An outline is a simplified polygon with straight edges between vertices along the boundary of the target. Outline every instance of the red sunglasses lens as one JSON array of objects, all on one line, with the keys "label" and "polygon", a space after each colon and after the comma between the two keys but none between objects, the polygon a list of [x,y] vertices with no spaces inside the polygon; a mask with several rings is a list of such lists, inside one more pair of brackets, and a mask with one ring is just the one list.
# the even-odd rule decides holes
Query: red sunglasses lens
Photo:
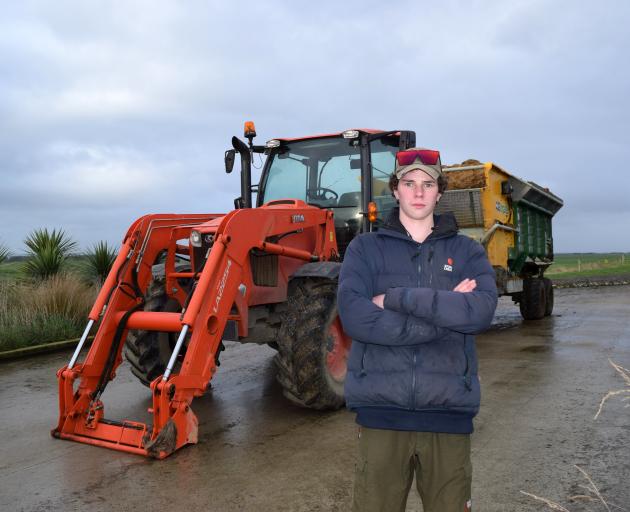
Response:
[{"label": "red sunglasses lens", "polygon": [[401,151],[397,153],[397,160],[399,165],[404,166],[412,164],[418,159],[425,165],[435,165],[439,162],[440,155],[439,151],[431,150],[409,150],[405,151]]}]

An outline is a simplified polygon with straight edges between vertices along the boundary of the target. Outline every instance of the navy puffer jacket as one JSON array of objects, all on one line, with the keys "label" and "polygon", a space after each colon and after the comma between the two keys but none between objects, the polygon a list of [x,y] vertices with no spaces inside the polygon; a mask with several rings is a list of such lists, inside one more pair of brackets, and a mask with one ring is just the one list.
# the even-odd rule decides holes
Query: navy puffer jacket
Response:
[{"label": "navy puffer jacket", "polygon": [[[345,332],[353,338],[345,386],[346,405],[357,413],[357,422],[365,427],[404,430],[458,433],[472,433],[472,419],[479,410],[480,393],[474,335],[486,329],[491,323],[497,303],[495,275],[482,246],[471,238],[458,234],[454,217],[450,213],[434,217],[434,230],[423,243],[414,242],[400,222],[396,208],[385,225],[375,232],[363,234],[353,240],[346,252],[339,280],[338,309]],[[469,293],[452,292],[453,288],[465,278],[476,279],[476,289]],[[372,297],[385,293],[384,310],[372,303]]]}]

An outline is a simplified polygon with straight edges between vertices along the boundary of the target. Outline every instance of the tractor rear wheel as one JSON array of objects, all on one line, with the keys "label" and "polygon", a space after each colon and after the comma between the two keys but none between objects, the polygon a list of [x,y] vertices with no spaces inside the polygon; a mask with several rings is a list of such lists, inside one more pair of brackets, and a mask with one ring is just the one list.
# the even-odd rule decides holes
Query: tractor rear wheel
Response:
[{"label": "tractor rear wheel", "polygon": [[347,370],[347,361],[351,340],[343,331],[338,317],[336,304],[337,282],[332,280],[319,278],[299,278],[292,282],[287,304],[287,311],[278,335],[278,353],[275,358],[277,369],[277,379],[283,388],[284,396],[299,406],[317,409],[338,409],[344,405],[343,387]]},{"label": "tractor rear wheel", "polygon": [[546,306],[546,299],[545,286],[543,280],[539,278],[525,278],[523,285],[523,289],[520,302],[520,310],[522,317],[526,320],[537,320],[542,318],[545,316]]}]

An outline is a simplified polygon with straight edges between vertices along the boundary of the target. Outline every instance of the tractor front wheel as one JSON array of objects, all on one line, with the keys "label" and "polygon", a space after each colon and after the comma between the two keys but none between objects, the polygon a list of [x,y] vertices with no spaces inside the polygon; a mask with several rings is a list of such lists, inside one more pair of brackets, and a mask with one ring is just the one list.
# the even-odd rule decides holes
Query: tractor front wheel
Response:
[{"label": "tractor front wheel", "polygon": [[286,315],[279,332],[278,343],[278,353],[275,359],[278,372],[277,379],[283,388],[284,395],[294,403],[300,406],[316,409],[338,409],[344,405],[343,387],[347,369],[347,361],[351,340],[343,331],[338,317],[336,303],[337,281],[320,278],[298,278],[291,283]]},{"label": "tractor front wheel", "polygon": [[[124,353],[131,366],[131,371],[147,388],[155,378],[164,373],[177,339],[178,333],[137,330],[130,330],[126,340]],[[182,309],[177,301],[167,296],[163,280],[154,280],[147,291],[145,302],[144,311],[178,312]]]},{"label": "tractor front wheel", "polygon": [[[179,333],[136,330],[129,330],[125,344],[124,354],[131,366],[131,371],[145,386],[149,387],[151,382],[157,377],[163,374],[174,349]],[[153,279],[146,290],[144,311],[159,312],[181,312],[181,306],[177,300],[167,296],[166,287],[165,266],[162,262],[153,266],[152,271]],[[177,272],[190,272],[189,263],[177,262],[176,267]],[[173,370],[177,373],[181,365],[181,361],[186,350],[183,346],[179,358]],[[190,283],[182,281],[178,283],[185,289],[190,289]]]}]

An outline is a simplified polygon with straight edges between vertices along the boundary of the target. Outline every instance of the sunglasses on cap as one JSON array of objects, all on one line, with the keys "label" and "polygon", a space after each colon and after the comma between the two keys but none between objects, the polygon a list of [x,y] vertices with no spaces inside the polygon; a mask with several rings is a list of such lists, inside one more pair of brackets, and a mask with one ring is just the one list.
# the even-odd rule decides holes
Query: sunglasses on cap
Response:
[{"label": "sunglasses on cap", "polygon": [[409,150],[399,151],[396,155],[397,166],[406,166],[412,164],[418,159],[425,165],[436,165],[440,160],[440,155],[439,151],[426,149],[411,149]]}]

